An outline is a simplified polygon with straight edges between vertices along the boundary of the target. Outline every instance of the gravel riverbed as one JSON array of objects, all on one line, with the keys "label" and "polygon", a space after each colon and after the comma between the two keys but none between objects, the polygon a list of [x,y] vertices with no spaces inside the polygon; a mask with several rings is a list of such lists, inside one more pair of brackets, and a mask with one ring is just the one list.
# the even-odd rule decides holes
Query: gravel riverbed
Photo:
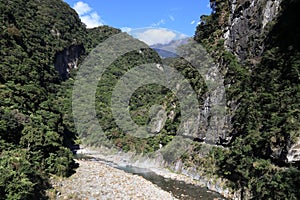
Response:
[{"label": "gravel riverbed", "polygon": [[130,174],[118,169],[112,167],[100,162],[95,162],[87,160],[76,160],[79,164],[79,168],[77,168],[76,173],[70,177],[65,179],[53,179],[52,182],[56,191],[56,199],[77,200],[77,199],[88,200],[104,200],[109,199],[113,200],[117,199],[128,200],[138,199],[153,200],[164,199],[162,200],[177,199],[169,193],[161,189],[157,186],[137,175]]},{"label": "gravel riverbed", "polygon": [[183,181],[186,183],[196,185],[200,187],[204,187],[206,186],[202,183],[193,179],[192,177],[189,177],[185,175],[172,172],[164,167],[165,166],[161,166],[161,163],[157,163],[157,162],[151,159],[145,159],[145,157],[141,156],[140,157],[132,153],[116,152],[103,148],[91,148],[93,147],[87,148],[84,147],[77,151],[77,154],[87,156],[98,159],[108,161],[115,164],[116,165],[120,166],[124,166],[128,165],[143,168],[148,169],[163,177],[172,179],[174,180]]},{"label": "gravel riverbed", "polygon": [[[204,184],[188,176],[172,172],[162,166],[160,160],[150,159],[144,156],[137,156],[134,154],[100,148],[90,148],[82,148],[77,151],[77,157],[76,161],[79,165],[75,174],[68,178],[64,178],[52,177],[51,181],[54,188],[51,191],[51,200],[69,199],[72,200],[93,200],[120,199],[124,200],[131,199],[159,200],[180,199],[180,200],[203,199],[217,200],[222,198],[211,191],[206,190]],[[149,179],[149,172],[157,174]],[[162,177],[153,181],[153,177],[157,178],[158,175]],[[146,177],[142,177],[140,173],[146,173]],[[129,168],[130,173],[127,173]],[[133,175],[131,170],[134,170]],[[124,166],[126,169],[124,172]]]}]

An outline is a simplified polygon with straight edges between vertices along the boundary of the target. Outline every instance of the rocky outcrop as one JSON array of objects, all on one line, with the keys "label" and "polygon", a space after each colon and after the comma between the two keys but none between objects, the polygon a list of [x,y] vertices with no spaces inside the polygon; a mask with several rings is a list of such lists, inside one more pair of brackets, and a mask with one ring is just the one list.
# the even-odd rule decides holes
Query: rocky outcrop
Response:
[{"label": "rocky outcrop", "polygon": [[[224,128],[226,119],[225,110],[225,91],[224,82],[223,78],[220,73],[217,65],[212,65],[204,77],[206,83],[210,84],[209,89],[205,97],[204,104],[201,110],[200,116],[201,122],[202,134],[204,142],[211,144],[215,144],[220,142],[219,138],[226,139],[226,131]],[[201,131],[200,134],[201,136]]]},{"label": "rocky outcrop", "polygon": [[[276,19],[279,15],[281,10],[282,0],[255,0],[251,1],[247,0],[230,0],[229,2],[230,12],[227,25],[224,28],[224,36],[226,49],[235,54],[242,63],[247,63],[247,65],[253,66],[259,63],[262,55],[265,49],[265,40],[274,24]],[[300,138],[298,142],[287,148],[288,153],[283,153],[281,148],[273,148],[272,150],[275,158],[282,156],[282,159],[290,163],[300,162]]]},{"label": "rocky outcrop", "polygon": [[233,52],[242,62],[247,61],[253,64],[257,63],[257,58],[261,55],[264,49],[264,45],[263,41],[268,31],[268,24],[274,20],[277,17],[280,10],[280,5],[283,0],[255,0],[251,1],[247,0],[230,0],[230,13],[229,18],[228,25],[225,29],[225,33],[224,35],[225,41],[225,45],[229,51]]},{"label": "rocky outcrop", "polygon": [[85,52],[84,46],[82,45],[71,45],[63,50],[63,51],[56,53],[54,63],[55,68],[58,72],[62,79],[64,80],[68,78],[71,70],[77,68],[80,56]]},{"label": "rocky outcrop", "polygon": [[288,152],[287,159],[288,162],[291,163],[299,163],[300,165],[300,140],[299,138],[298,142],[297,142],[292,146]]}]

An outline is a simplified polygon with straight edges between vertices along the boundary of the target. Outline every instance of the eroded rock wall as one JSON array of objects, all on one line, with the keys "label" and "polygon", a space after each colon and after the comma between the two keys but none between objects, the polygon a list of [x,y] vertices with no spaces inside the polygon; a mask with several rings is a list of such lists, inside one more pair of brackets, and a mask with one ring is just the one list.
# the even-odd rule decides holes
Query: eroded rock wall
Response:
[{"label": "eroded rock wall", "polygon": [[278,16],[280,9],[281,0],[231,0],[229,4],[230,4],[230,12],[229,16],[228,25],[225,29],[225,33],[224,35],[226,48],[232,52],[237,55],[241,62],[249,61],[251,63],[255,64],[257,60],[262,54],[264,50],[264,40],[266,35],[273,20]]},{"label": "eroded rock wall", "polygon": [[80,56],[85,52],[84,46],[82,45],[71,45],[63,50],[63,51],[56,53],[54,63],[55,68],[58,72],[59,74],[62,78],[64,80],[68,78],[71,70],[77,68],[79,63],[78,64]]}]

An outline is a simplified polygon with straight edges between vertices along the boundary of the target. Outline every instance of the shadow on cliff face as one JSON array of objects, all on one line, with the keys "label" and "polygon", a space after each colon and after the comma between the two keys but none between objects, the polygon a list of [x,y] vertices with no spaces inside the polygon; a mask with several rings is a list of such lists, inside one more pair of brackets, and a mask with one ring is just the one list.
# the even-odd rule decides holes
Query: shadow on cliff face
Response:
[{"label": "shadow on cliff face", "polygon": [[76,69],[78,67],[80,56],[84,54],[85,53],[85,49],[83,45],[82,44],[80,45],[72,45],[66,48],[62,51],[56,53],[54,61],[54,64],[55,68],[59,74],[62,79],[65,80],[69,78],[70,72],[72,69]]},{"label": "shadow on cliff face", "polygon": [[279,47],[281,52],[283,53],[299,51],[300,49],[300,24],[299,15],[300,5],[300,1],[296,0],[285,0],[287,1],[283,1],[281,6],[283,11],[281,15],[278,17],[277,22],[272,29],[269,34],[267,41],[268,47],[277,46]]}]

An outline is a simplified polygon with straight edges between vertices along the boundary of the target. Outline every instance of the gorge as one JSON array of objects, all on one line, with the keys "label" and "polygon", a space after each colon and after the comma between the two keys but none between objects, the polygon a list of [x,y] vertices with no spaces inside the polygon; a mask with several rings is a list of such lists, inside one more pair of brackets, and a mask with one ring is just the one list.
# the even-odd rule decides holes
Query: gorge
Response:
[{"label": "gorge", "polygon": [[[173,50],[164,53],[163,58],[154,50],[160,50],[159,44],[152,48],[118,29],[106,25],[87,30],[76,12],[61,0],[28,1],[4,0],[0,5],[0,137],[0,199],[47,199],[46,189],[51,188],[49,178],[55,176],[72,176],[78,166],[70,149],[75,144],[112,149],[133,154],[142,161],[147,158],[161,166],[204,182],[209,189],[226,191],[226,197],[233,199],[300,199],[300,109],[300,41],[299,0],[210,0],[212,14],[201,16],[193,39],[179,42],[177,56]],[[102,73],[101,79],[94,71],[82,70],[92,66]],[[76,90],[76,85],[81,77],[83,90]],[[92,96],[94,105],[86,104]],[[131,134],[137,126],[137,135]],[[80,114],[74,116],[75,107]],[[130,94],[130,99],[123,98]]]}]

